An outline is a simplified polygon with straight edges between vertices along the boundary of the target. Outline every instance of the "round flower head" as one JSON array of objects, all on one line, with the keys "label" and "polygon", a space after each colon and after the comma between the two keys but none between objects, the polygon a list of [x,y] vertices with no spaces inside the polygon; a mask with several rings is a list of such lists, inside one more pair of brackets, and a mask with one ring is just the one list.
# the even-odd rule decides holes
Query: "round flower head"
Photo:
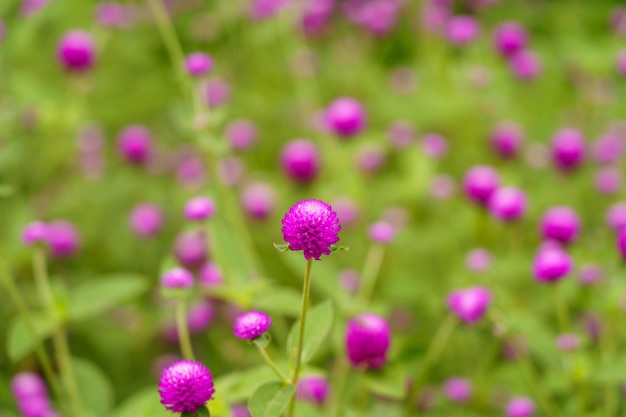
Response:
[{"label": "round flower head", "polygon": [[624,228],[618,232],[617,243],[618,249],[623,259],[626,260],[626,229]]},{"label": "round flower head", "polygon": [[313,258],[319,261],[321,254],[330,255],[330,246],[338,242],[339,240],[338,234],[341,229],[337,216],[330,205],[322,201],[313,199],[301,201],[292,206],[285,215],[282,221],[282,232],[284,236],[284,240],[289,244],[289,249],[293,251],[303,251],[306,260]]},{"label": "round flower head", "polygon": [[525,49],[516,53],[509,57],[509,67],[513,74],[518,78],[522,80],[531,80],[535,78],[540,74],[542,67],[540,57],[535,52]]},{"label": "round flower head", "polygon": [[468,324],[473,323],[481,319],[484,315],[491,302],[491,294],[486,288],[477,286],[462,290],[455,291],[450,294],[448,298],[448,306],[452,312],[456,314],[460,320]]},{"label": "round flower head", "polygon": [[581,267],[578,274],[579,282],[584,285],[588,285],[596,283],[604,278],[604,271],[602,267],[598,265],[594,264],[586,264]]},{"label": "round flower head", "polygon": [[477,20],[470,16],[464,15],[456,16],[448,20],[446,27],[446,34],[449,41],[455,45],[463,45],[468,44],[478,37],[480,30]]},{"label": "round flower head", "polygon": [[483,271],[487,269],[491,266],[492,260],[491,252],[486,249],[477,248],[471,251],[467,254],[465,261],[467,267],[470,271],[479,272]]},{"label": "round flower head", "polygon": [[52,256],[60,258],[72,256],[78,249],[80,244],[78,232],[74,225],[68,221],[62,220],[58,220],[48,224],[48,234],[47,241],[51,251]]},{"label": "round flower head", "polygon": [[572,262],[570,256],[562,249],[556,246],[552,246],[540,250],[534,260],[533,267],[533,271],[536,279],[541,282],[554,282],[559,280],[568,274],[572,267]]},{"label": "round flower head", "polygon": [[594,184],[597,191],[603,194],[615,194],[619,192],[621,188],[622,182],[621,170],[616,167],[610,166],[601,168],[597,171],[594,180]]},{"label": "round flower head", "polygon": [[276,195],[274,189],[269,184],[261,183],[253,183],[244,187],[241,193],[241,204],[246,212],[252,219],[259,220],[265,220],[274,210]]},{"label": "round flower head", "polygon": [[396,229],[392,225],[388,223],[383,221],[379,221],[371,225],[368,231],[369,236],[372,241],[383,244],[387,244],[392,242],[394,238],[396,233]]},{"label": "round flower head", "polygon": [[570,171],[576,169],[583,161],[585,153],[585,143],[583,135],[579,130],[571,128],[565,128],[560,130],[553,136],[551,144],[552,148],[552,158],[554,163],[557,168],[563,171]]},{"label": "round flower head", "polygon": [[219,79],[212,79],[205,84],[200,87],[202,90],[201,94],[204,98],[207,105],[211,107],[218,107],[227,104],[230,99],[231,91],[230,85],[226,81]]},{"label": "round flower head", "polygon": [[184,66],[188,74],[198,77],[207,74],[213,67],[213,61],[211,57],[207,54],[200,52],[188,54],[185,60]]},{"label": "round flower head", "polygon": [[410,146],[413,142],[415,138],[415,129],[409,122],[403,121],[398,121],[393,123],[389,126],[387,131],[388,139],[393,148],[398,149],[404,149]]},{"label": "round flower head", "polygon": [[37,374],[30,372],[24,372],[17,374],[11,379],[11,383],[10,385],[12,394],[18,402],[24,400],[28,400],[29,398],[40,397],[47,398],[47,388],[42,378]]},{"label": "round flower head", "polygon": [[179,413],[187,412],[194,413],[208,401],[211,399],[215,391],[211,373],[202,363],[190,360],[182,360],[176,362],[169,366],[162,372],[158,386],[161,402],[167,410]]},{"label": "round flower head", "polygon": [[574,334],[561,334],[557,336],[556,343],[557,348],[562,351],[571,351],[577,349],[580,343],[579,337]]},{"label": "round flower head", "polygon": [[130,125],[120,132],[118,139],[118,148],[122,155],[130,162],[136,164],[143,164],[149,161],[152,151],[152,136],[149,130],[143,126],[139,125]]},{"label": "round flower head", "polygon": [[190,333],[199,333],[204,331],[214,320],[216,316],[216,312],[213,303],[207,300],[202,300],[190,307],[188,312],[187,323]]},{"label": "round flower head", "polygon": [[531,399],[524,397],[515,397],[508,402],[506,406],[506,417],[532,417],[535,412],[535,403]]},{"label": "round flower head", "polygon": [[498,173],[492,168],[488,166],[476,166],[468,171],[464,178],[463,185],[466,196],[470,199],[482,205],[486,205],[492,195],[499,185],[499,180]]},{"label": "round flower head", "polygon": [[349,320],[345,335],[347,354],[350,363],[355,367],[364,367],[367,369],[378,369],[384,366],[387,361],[387,354],[390,344],[390,329],[386,320],[378,315],[367,313],[363,313]]},{"label": "round flower head", "polygon": [[433,177],[429,186],[429,193],[431,197],[437,200],[445,200],[450,198],[454,194],[456,187],[454,180],[449,176],[440,174]]},{"label": "round flower head", "polygon": [[421,144],[423,152],[428,156],[432,158],[437,159],[443,157],[446,153],[448,149],[448,144],[446,139],[442,136],[438,134],[434,133],[427,133],[422,136],[421,140]]},{"label": "round flower head", "polygon": [[500,24],[496,29],[494,35],[494,43],[499,53],[505,56],[510,56],[524,49],[527,43],[527,35],[523,26],[516,22],[512,21],[507,21]]},{"label": "round flower head", "polygon": [[605,134],[596,139],[592,147],[592,152],[594,157],[597,162],[603,164],[617,162],[620,158],[625,148],[625,143],[618,135],[612,134]]},{"label": "round flower head", "polygon": [[198,275],[200,283],[205,286],[209,287],[216,286],[223,284],[223,276],[222,271],[218,265],[210,261],[206,261],[201,267]]},{"label": "round flower head", "polygon": [[320,160],[320,155],[316,145],[309,141],[304,139],[297,139],[287,143],[283,148],[281,152],[281,165],[284,172],[293,180],[299,183],[310,183],[316,178],[319,170]]},{"label": "round flower head", "polygon": [[218,177],[222,183],[228,186],[233,186],[239,183],[245,173],[246,167],[245,162],[240,158],[236,156],[227,156],[218,161]]},{"label": "round flower head", "polygon": [[498,219],[502,221],[509,222],[519,220],[525,214],[526,208],[526,196],[524,192],[517,188],[511,187],[503,187],[498,189],[494,192],[489,200],[488,206],[491,214]]},{"label": "round flower head", "polygon": [[39,221],[35,221],[30,223],[23,229],[22,236],[22,240],[25,245],[30,246],[39,243],[45,243],[48,238],[48,226],[46,223]]},{"label": "round flower head", "polygon": [[375,144],[367,144],[359,149],[357,156],[357,166],[359,170],[365,173],[374,173],[380,170],[385,165],[386,157],[384,150],[379,146]]},{"label": "round flower head", "polygon": [[521,128],[518,124],[511,122],[504,122],[497,125],[492,132],[490,138],[491,145],[496,153],[503,158],[513,158],[519,153],[523,140],[523,132]]},{"label": "round flower head", "polygon": [[79,72],[85,71],[91,68],[95,59],[95,46],[91,36],[88,32],[80,30],[73,30],[66,33],[61,39],[58,45],[57,52],[58,60],[67,70]]},{"label": "round flower head", "polygon": [[618,202],[609,207],[606,213],[605,217],[607,225],[615,231],[618,232],[626,226],[626,202]]},{"label": "round flower head", "polygon": [[194,282],[194,278],[192,274],[187,270],[183,268],[174,268],[167,271],[162,275],[161,280],[161,286],[165,288],[188,288],[192,286]]},{"label": "round flower head", "polygon": [[205,220],[210,218],[214,215],[215,211],[215,205],[212,199],[203,196],[199,196],[188,201],[185,206],[184,211],[185,217],[189,220]]},{"label": "round flower head", "polygon": [[111,28],[127,28],[132,24],[134,15],[133,17],[132,9],[122,4],[114,2],[103,2],[98,5],[95,15],[96,20],[101,26]]},{"label": "round flower head", "polygon": [[541,222],[541,234],[544,239],[557,241],[563,244],[568,244],[573,242],[577,237],[580,231],[580,221],[576,212],[571,208],[563,206],[558,206],[549,209],[543,216]]},{"label": "round flower head", "polygon": [[244,150],[253,146],[257,139],[257,133],[256,126],[250,121],[241,119],[230,122],[226,128],[225,134],[231,147],[236,150]]},{"label": "round flower head", "polygon": [[208,249],[205,234],[201,231],[188,231],[180,234],[176,239],[174,246],[174,254],[176,258],[183,266],[191,268],[197,267],[206,261]]},{"label": "round flower head", "polygon": [[253,340],[261,336],[268,331],[271,326],[271,320],[270,316],[263,312],[259,311],[252,311],[241,314],[236,320],[233,329],[234,335],[238,338],[246,340]]},{"label": "round flower head", "polygon": [[349,226],[353,224],[358,220],[359,216],[359,208],[357,203],[352,199],[348,197],[338,197],[333,201],[332,206],[337,213],[337,217],[339,221],[342,226]]},{"label": "round flower head", "polygon": [[305,34],[311,36],[321,35],[328,27],[330,23],[335,5],[335,0],[309,0],[304,2],[304,8],[300,22],[300,26]]},{"label": "round flower head", "polygon": [[163,214],[160,208],[153,204],[145,203],[147,204],[141,204],[134,207],[130,215],[129,222],[132,230],[139,236],[144,237],[148,237],[156,235],[161,230],[163,223]]},{"label": "round flower head", "polygon": [[53,415],[54,411],[48,397],[44,396],[42,397],[30,397],[16,400],[20,414],[24,417],[47,417]]},{"label": "round flower head", "polygon": [[456,378],[451,378],[446,381],[443,388],[445,394],[447,398],[456,403],[463,403],[469,400],[472,394],[472,385],[466,378]]},{"label": "round flower head", "polygon": [[351,269],[345,269],[340,271],[339,272],[339,280],[341,287],[349,293],[354,294],[357,290],[359,286],[360,277],[358,271]]},{"label": "round flower head", "polygon": [[348,138],[352,137],[360,133],[364,128],[366,120],[365,111],[359,102],[352,98],[346,97],[342,97],[333,101],[326,110],[325,115],[326,122],[329,128],[337,135],[341,137]]},{"label": "round flower head", "polygon": [[299,379],[296,395],[298,399],[309,402],[313,402],[320,406],[324,404],[329,394],[329,385],[327,379],[321,376],[307,376]]}]

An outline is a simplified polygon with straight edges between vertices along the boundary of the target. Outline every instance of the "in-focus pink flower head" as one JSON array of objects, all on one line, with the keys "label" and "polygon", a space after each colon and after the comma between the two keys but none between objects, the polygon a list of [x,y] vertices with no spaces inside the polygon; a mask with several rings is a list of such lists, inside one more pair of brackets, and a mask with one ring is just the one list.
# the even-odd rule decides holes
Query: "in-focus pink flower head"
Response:
[{"label": "in-focus pink flower head", "polygon": [[145,127],[141,125],[130,125],[123,129],[118,136],[118,148],[123,157],[129,162],[136,164],[144,164],[150,161],[153,151],[153,141],[151,132]]},{"label": "in-focus pink flower head", "polygon": [[454,179],[448,175],[440,174],[433,177],[430,183],[429,189],[429,193],[431,197],[437,200],[445,200],[451,198],[454,194],[456,189],[456,185]]},{"label": "in-focus pink flower head", "polygon": [[276,203],[276,193],[274,189],[270,184],[260,182],[256,182],[245,185],[241,192],[241,196],[240,198],[242,206],[249,217],[255,220],[265,220],[273,213]]},{"label": "in-focus pink flower head", "polygon": [[393,148],[399,150],[408,148],[415,140],[415,129],[411,123],[407,121],[396,121],[389,126],[387,130],[387,136],[389,142]]},{"label": "in-focus pink flower head", "polygon": [[524,397],[515,397],[510,400],[506,405],[505,411],[506,413],[506,417],[532,417],[535,413],[535,404],[530,398]]},{"label": "in-focus pink flower head", "polygon": [[214,202],[211,198],[204,196],[199,196],[189,200],[186,204],[184,208],[184,215],[187,220],[194,221],[201,221],[209,219],[213,217],[216,211],[216,207]]},{"label": "in-focus pink flower head", "polygon": [[344,138],[351,138],[357,135],[364,129],[366,122],[366,114],[360,102],[353,98],[349,97],[340,97],[329,104],[325,113],[325,118],[327,126],[338,136]]},{"label": "in-focus pink flower head", "polygon": [[532,50],[527,49],[523,49],[512,55],[508,59],[509,68],[514,75],[518,78],[526,81],[535,79],[542,73],[542,62],[540,56]]},{"label": "in-focus pink flower head", "polygon": [[88,32],[81,30],[72,30],[65,33],[58,44],[57,51],[57,57],[59,61],[68,71],[79,72],[83,72],[88,70],[93,66],[96,55],[96,49],[95,44],[91,36]]},{"label": "in-focus pink flower head", "polygon": [[358,151],[356,156],[357,160],[357,168],[362,172],[369,174],[373,174],[379,171],[384,167],[387,158],[383,148],[377,144],[373,143],[368,143],[361,147]]},{"label": "in-focus pink flower head", "polygon": [[345,337],[347,355],[350,363],[353,367],[368,369],[380,369],[387,363],[387,354],[390,346],[391,338],[391,333],[390,328],[387,322],[383,317],[369,313],[362,313],[348,321]]},{"label": "in-focus pink flower head", "polygon": [[580,344],[580,338],[575,334],[566,333],[568,334],[561,334],[557,336],[556,340],[556,344],[557,348],[561,351],[572,351],[578,348]]},{"label": "in-focus pink flower head", "polygon": [[375,35],[383,35],[392,30],[395,25],[397,17],[401,9],[402,3],[398,0],[346,0],[343,4],[343,10],[347,19],[367,30]]},{"label": "in-focus pink flower head", "polygon": [[612,133],[608,133],[601,136],[595,140],[592,146],[592,154],[596,161],[601,164],[607,164],[617,162],[622,156],[626,145],[620,136]]},{"label": "in-focus pink flower head", "polygon": [[13,376],[10,384],[11,392],[16,400],[19,402],[27,401],[32,398],[40,397],[47,398],[48,393],[47,390],[46,385],[42,377],[38,374],[31,372],[22,372]]},{"label": "in-focus pink flower head", "polygon": [[374,242],[386,245],[390,243],[394,240],[396,233],[396,228],[389,223],[384,221],[377,221],[370,226],[368,230],[368,234],[370,239]]},{"label": "in-focus pink flower head", "polygon": [[565,244],[569,244],[575,241],[580,232],[581,226],[579,217],[575,210],[569,207],[563,206],[556,206],[547,210],[541,219],[540,228],[542,238],[546,240],[553,240]]},{"label": "in-focus pink flower head", "polygon": [[49,229],[47,223],[40,221],[33,221],[25,226],[22,232],[22,242],[27,246],[31,246],[37,244],[42,244],[47,242],[48,240]]},{"label": "in-focus pink flower head", "polygon": [[188,360],[182,360],[174,363],[165,369],[161,375],[158,386],[161,402],[167,410],[178,413],[194,413],[208,401],[211,399],[215,391],[211,373],[208,368],[199,362]]},{"label": "in-focus pink flower head", "polygon": [[214,108],[226,105],[230,101],[231,91],[231,87],[229,83],[222,79],[214,78],[200,85],[201,95],[204,99],[205,104],[210,107]]},{"label": "in-focus pink flower head", "polygon": [[605,216],[606,224],[612,229],[616,232],[621,231],[626,225],[626,202],[618,202],[610,206],[607,211]]},{"label": "in-focus pink flower head", "polygon": [[209,73],[213,68],[213,60],[210,55],[202,52],[195,52],[190,54],[185,57],[184,66],[185,69],[188,74],[194,77],[200,77],[205,75]]},{"label": "in-focus pink flower head", "polygon": [[480,35],[480,27],[478,22],[474,17],[467,15],[459,15],[451,18],[447,21],[446,28],[446,36],[450,43],[460,46],[462,45],[466,45],[474,41]]},{"label": "in-focus pink flower head", "polygon": [[552,246],[550,247],[545,247],[539,250],[533,262],[533,273],[537,281],[541,282],[550,283],[558,281],[569,274],[573,267],[573,263],[568,253],[564,250],[557,246]]},{"label": "in-focus pink flower head", "polygon": [[489,269],[492,263],[492,255],[490,251],[486,249],[482,248],[477,248],[472,250],[466,255],[465,262],[467,269],[474,272],[481,272]]},{"label": "in-focus pink flower head", "polygon": [[250,311],[240,315],[236,320],[233,329],[233,333],[237,338],[247,340],[253,340],[258,338],[267,332],[271,326],[272,322],[270,316],[261,311]]},{"label": "in-focus pink flower head", "polygon": [[74,255],[80,246],[80,238],[77,230],[73,223],[66,220],[55,220],[55,221],[48,223],[48,236],[47,240],[52,256],[56,258],[66,258]]},{"label": "in-focus pink flower head", "polygon": [[360,216],[360,211],[358,203],[353,199],[349,197],[339,197],[332,201],[332,206],[336,213],[340,224],[344,227],[348,227],[352,225],[358,221]]},{"label": "in-focus pink flower head", "polygon": [[257,20],[263,20],[271,18],[281,11],[285,6],[287,6],[290,0],[252,0],[250,4],[249,14],[252,19]]},{"label": "in-focus pink flower head", "polygon": [[490,142],[494,151],[502,158],[512,158],[518,155],[524,140],[524,134],[520,125],[513,122],[506,121],[497,124],[490,135]]},{"label": "in-focus pink flower head", "polygon": [[520,220],[526,213],[527,200],[526,195],[521,189],[514,187],[500,187],[491,196],[488,202],[488,208],[491,215],[503,222],[512,222]]},{"label": "in-focus pink flower head", "polygon": [[552,158],[553,162],[558,169],[566,172],[574,170],[582,164],[585,156],[585,140],[583,134],[579,130],[572,128],[563,128],[556,132],[552,138],[551,142],[552,154]]},{"label": "in-focus pink flower head", "polygon": [[599,168],[596,172],[594,179],[594,185],[597,191],[602,194],[616,194],[620,192],[622,187],[622,177],[621,170],[616,167],[610,166]]},{"label": "in-focus pink flower head", "polygon": [[320,168],[320,153],[316,145],[311,141],[304,139],[296,139],[287,143],[282,149],[280,157],[282,169],[291,179],[300,184],[308,184],[316,179]]},{"label": "in-focus pink flower head", "polygon": [[491,166],[479,165],[470,169],[466,174],[464,178],[463,185],[466,196],[471,200],[481,205],[486,205],[488,202],[491,196],[499,186],[499,175]]},{"label": "in-focus pink flower head", "polygon": [[578,274],[578,278],[580,283],[584,285],[591,285],[597,283],[603,279],[605,274],[604,270],[601,266],[594,264],[585,264],[579,269]]},{"label": "in-focus pink flower head", "polygon": [[311,259],[320,260],[321,255],[330,255],[331,251],[331,246],[339,241],[338,233],[341,229],[336,213],[330,205],[320,200],[311,199],[300,201],[291,207],[285,215],[282,221],[282,232],[285,240],[289,245],[289,249],[293,251],[303,251],[305,259]]},{"label": "in-focus pink flower head", "polygon": [[626,49],[622,49],[619,53],[616,60],[616,68],[620,75],[626,77]]},{"label": "in-focus pink flower head", "polygon": [[305,376],[299,379],[296,395],[299,400],[314,403],[320,406],[324,404],[329,395],[330,387],[326,378],[322,376],[310,376]]},{"label": "in-focus pink flower head", "polygon": [[200,284],[206,287],[214,287],[222,285],[224,282],[223,273],[219,265],[211,261],[206,261],[201,267],[198,273],[198,278]]},{"label": "in-focus pink flower head", "polygon": [[164,221],[164,216],[162,210],[158,205],[151,203],[143,203],[135,206],[132,210],[129,217],[129,223],[132,230],[137,236],[144,237],[151,237],[156,235],[161,231]]},{"label": "in-focus pink flower head", "polygon": [[232,121],[226,126],[225,133],[227,139],[232,149],[237,150],[245,150],[253,147],[257,140],[257,129],[255,124],[251,121],[244,119],[238,119]]},{"label": "in-focus pink flower head", "polygon": [[204,232],[200,230],[193,230],[191,231],[186,231],[179,234],[174,243],[174,255],[180,264],[188,268],[195,268],[200,266],[206,261],[208,254],[208,250],[206,238]]},{"label": "in-focus pink flower head", "polygon": [[98,4],[95,12],[96,20],[101,26],[111,28],[117,28],[121,29],[130,27],[132,25],[134,18],[133,10],[129,7],[120,3],[106,1],[108,2],[102,2]]},{"label": "in-focus pink flower head", "polygon": [[451,401],[457,403],[464,403],[468,401],[472,395],[473,389],[471,382],[465,378],[458,377],[454,377],[447,380],[444,385],[443,390],[447,398]]},{"label": "in-focus pink flower head", "polygon": [[451,311],[462,321],[467,324],[470,324],[478,321],[483,317],[491,303],[491,293],[485,288],[480,286],[476,286],[465,289],[454,291],[448,296],[447,304]]},{"label": "in-focus pink flower head", "polygon": [[517,22],[513,21],[505,21],[498,25],[494,32],[494,44],[499,53],[505,56],[510,56],[524,49],[527,44],[527,34],[525,28]]},{"label": "in-focus pink flower head", "polygon": [[421,140],[421,147],[424,153],[428,156],[432,158],[437,159],[442,158],[447,153],[448,149],[448,142],[445,137],[439,134],[430,132],[422,135]]},{"label": "in-focus pink flower head", "polygon": [[161,285],[163,288],[172,289],[189,288],[193,286],[194,282],[194,278],[191,272],[184,268],[177,267],[172,269],[165,271],[161,277]]}]

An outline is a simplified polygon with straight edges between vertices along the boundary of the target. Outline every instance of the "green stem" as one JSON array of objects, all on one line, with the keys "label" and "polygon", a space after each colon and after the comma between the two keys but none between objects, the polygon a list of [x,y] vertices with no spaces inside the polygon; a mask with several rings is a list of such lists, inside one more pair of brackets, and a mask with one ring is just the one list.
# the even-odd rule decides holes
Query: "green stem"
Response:
[{"label": "green stem", "polygon": [[186,305],[185,300],[181,297],[177,298],[176,313],[176,322],[179,342],[182,355],[186,359],[195,360],[192,347],[191,342],[187,321],[187,316]]},{"label": "green stem", "polygon": [[288,384],[289,382],[286,377],[282,374],[278,368],[269,356],[267,352],[263,346],[259,342],[253,342],[256,346],[259,352],[265,361],[276,375],[280,379],[283,384]]},{"label": "green stem", "polygon": [[554,286],[554,299],[556,311],[557,318],[559,325],[561,333],[568,333],[569,329],[568,313],[563,294],[562,286],[560,282],[556,282]]},{"label": "green stem", "polygon": [[361,279],[357,295],[357,299],[364,304],[368,302],[371,298],[376,285],[376,283],[385,252],[385,246],[379,243],[373,243],[368,252],[361,276]]},{"label": "green stem", "polygon": [[415,402],[418,393],[421,380],[425,375],[431,366],[438,360],[455,328],[457,323],[457,319],[453,314],[449,314],[446,319],[439,328],[436,334],[431,341],[424,358],[416,374],[411,388],[407,394],[407,406],[411,408]]},{"label": "green stem", "polygon": [[331,391],[331,400],[328,402],[330,410],[334,410],[334,415],[338,417],[341,413],[341,406],[343,402],[344,393],[346,389],[346,386],[351,368],[345,358],[338,358],[332,378],[333,384],[333,388]]},{"label": "green stem", "polygon": [[[297,386],[300,371],[305,329],[310,289],[311,276],[310,275],[313,258],[307,259],[304,277],[302,300],[299,324],[298,340],[295,361],[295,365],[290,381],[294,386]],[[288,416],[291,417],[294,415],[295,399],[295,392],[290,401]]]}]

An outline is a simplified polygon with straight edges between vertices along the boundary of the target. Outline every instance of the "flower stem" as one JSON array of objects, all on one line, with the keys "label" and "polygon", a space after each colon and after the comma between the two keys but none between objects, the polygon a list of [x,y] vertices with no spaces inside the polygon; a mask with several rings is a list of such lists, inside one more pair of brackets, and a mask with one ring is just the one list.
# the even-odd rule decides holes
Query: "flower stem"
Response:
[{"label": "flower stem", "polygon": [[560,329],[560,333],[566,333],[569,331],[569,327],[568,314],[567,307],[565,303],[563,291],[561,283],[557,282],[554,287],[554,299],[556,311],[556,314]]},{"label": "flower stem", "polygon": [[286,377],[282,374],[270,357],[264,347],[259,343],[255,341],[254,343],[259,351],[259,352],[268,365],[276,375],[280,379],[283,384],[288,384],[289,382]]},{"label": "flower stem", "polygon": [[[299,324],[299,328],[297,348],[296,352],[295,365],[291,376],[290,381],[294,386],[297,386],[300,371],[305,329],[306,323],[306,317],[308,306],[311,279],[310,275],[313,259],[307,259],[304,277],[302,300]],[[291,399],[289,406],[288,416],[291,417],[294,415],[295,399],[295,392]]]},{"label": "flower stem", "polygon": [[179,342],[182,355],[186,359],[195,360],[192,347],[191,342],[190,336],[187,324],[187,316],[186,305],[185,300],[180,296],[177,300],[176,309],[176,322]]},{"label": "flower stem", "polygon": [[367,303],[371,298],[374,290],[384,256],[385,246],[378,243],[373,243],[368,252],[361,276],[357,297],[363,304]]}]

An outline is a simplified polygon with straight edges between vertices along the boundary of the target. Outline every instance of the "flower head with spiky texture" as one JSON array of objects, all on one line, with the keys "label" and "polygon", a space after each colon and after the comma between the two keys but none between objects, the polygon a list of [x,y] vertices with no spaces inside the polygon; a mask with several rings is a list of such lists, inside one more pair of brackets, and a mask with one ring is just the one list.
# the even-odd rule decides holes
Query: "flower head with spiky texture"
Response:
[{"label": "flower head with spiky texture", "polygon": [[251,311],[242,314],[236,319],[233,330],[235,336],[241,339],[253,340],[258,338],[268,331],[271,326],[271,320],[270,316],[263,312],[259,311]]},{"label": "flower head with spiky texture", "polygon": [[329,255],[331,252],[330,247],[339,241],[338,233],[341,229],[336,213],[329,204],[319,200],[312,199],[301,201],[292,206],[285,215],[282,221],[282,231],[286,242],[290,245],[289,250],[298,251],[302,250],[306,260],[313,258],[319,261],[322,254]]},{"label": "flower head with spiky texture", "polygon": [[164,405],[166,409],[175,412],[189,412],[194,413],[208,401],[211,399],[215,391],[211,373],[202,363],[190,360],[182,360],[174,363],[163,370],[158,386],[162,404]]}]

